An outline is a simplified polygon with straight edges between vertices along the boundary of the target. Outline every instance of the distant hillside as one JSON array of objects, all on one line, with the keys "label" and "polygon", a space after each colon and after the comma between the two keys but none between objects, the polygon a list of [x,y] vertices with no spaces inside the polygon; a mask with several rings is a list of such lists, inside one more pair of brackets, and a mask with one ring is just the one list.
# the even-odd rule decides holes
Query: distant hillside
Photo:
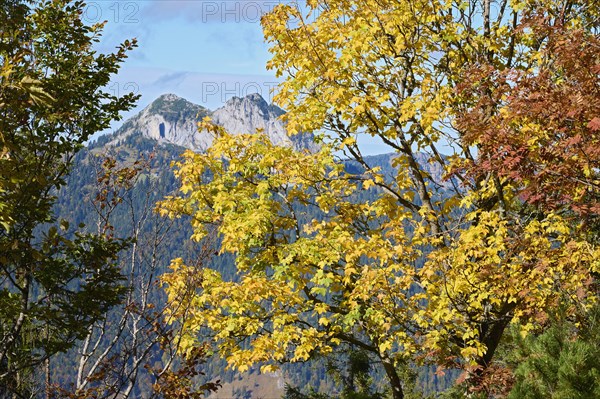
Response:
[{"label": "distant hillside", "polygon": [[[116,237],[125,237],[130,229],[132,211],[138,219],[148,217],[143,227],[143,233],[149,235],[157,228],[158,219],[143,214],[150,205],[179,188],[170,165],[186,148],[203,152],[213,143],[209,134],[197,131],[197,121],[208,115],[217,123],[234,133],[251,133],[260,127],[277,144],[312,150],[317,148],[310,133],[288,138],[280,118],[284,111],[267,103],[258,94],[232,99],[219,109],[211,111],[172,94],[166,94],[161,96],[138,114],[128,120],[113,134],[101,137],[96,142],[77,154],[72,172],[65,187],[59,191],[56,208],[58,217],[68,219],[74,226],[84,222],[90,229],[97,225],[98,216],[92,204],[97,190],[99,166],[106,155],[112,157],[120,164],[130,164],[142,158],[146,163],[136,184],[128,194],[131,207],[119,206],[111,216]],[[226,371],[224,361],[214,358],[203,367],[208,378],[220,378],[226,385],[214,397],[237,397],[249,399],[281,394],[284,383],[334,392],[335,385],[331,377],[325,374],[325,364],[312,362],[287,366],[277,375],[259,376],[255,369],[241,376],[231,371]],[[157,266],[153,278],[165,272],[172,258],[180,257],[194,262],[199,252],[199,245],[190,241],[191,229],[189,220],[183,218],[175,221],[168,235],[154,253],[141,256],[153,257]],[[53,380],[65,385],[72,382],[78,369],[72,352],[58,361],[52,369]],[[391,179],[395,174],[394,153],[365,157],[367,165],[380,167],[383,175]],[[208,266],[217,270],[227,279],[235,279],[235,266],[231,256],[213,257]],[[146,398],[151,380],[145,373],[139,380],[135,397]],[[427,162],[428,156],[422,155],[419,160],[436,182],[441,180],[442,171]],[[352,173],[362,173],[363,166],[354,161],[344,161],[347,170]],[[160,364],[161,352],[157,349],[148,355],[148,363]],[[159,302],[164,301],[164,295],[158,287],[152,299]],[[425,377],[427,384],[436,383],[434,378],[429,375]],[[150,264],[150,259],[142,259],[142,265]],[[377,189],[371,189],[367,195],[375,195]],[[137,273],[145,275],[144,265]],[[109,317],[118,317],[118,311]]]},{"label": "distant hillside", "polygon": [[[263,129],[275,143],[312,150],[317,148],[312,141],[312,135],[304,135],[288,138],[283,124],[278,118],[283,112],[278,108],[268,104],[258,95],[251,95],[244,98],[234,98],[214,112],[171,94],[166,94],[158,98],[138,114],[126,121],[115,133],[101,137],[76,155],[72,171],[67,180],[67,184],[57,193],[56,214],[59,219],[66,219],[74,226],[84,223],[89,230],[94,230],[100,220],[93,203],[98,190],[98,177],[103,159],[110,157],[115,159],[118,165],[130,165],[139,160],[144,161],[145,165],[135,185],[127,194],[127,200],[118,206],[110,216],[114,229],[113,234],[118,237],[127,237],[131,229],[132,213],[133,219],[140,220],[146,218],[142,228],[143,239],[152,235],[159,222],[156,215],[148,215],[148,205],[152,208],[154,203],[179,188],[170,163],[178,158],[185,149],[204,151],[210,146],[212,139],[207,133],[197,131],[197,122],[205,116],[211,116],[216,123],[222,124],[230,131],[240,133],[252,133],[258,128]],[[263,396],[267,393],[280,395],[284,383],[300,384],[309,382],[316,386],[322,385],[321,374],[315,374],[307,379],[310,374],[310,365],[296,365],[276,378],[256,375],[256,371],[241,376],[231,371],[226,371],[224,361],[215,358],[209,360],[203,369],[208,379],[218,378],[225,383],[223,395],[230,390],[229,396],[249,398]],[[182,257],[188,262],[194,262],[202,251],[202,246],[189,240],[192,230],[188,219],[182,218],[174,221],[169,233],[154,253],[146,252],[140,255],[141,270],[136,272],[141,278],[149,274],[143,268],[155,261],[157,268],[152,271],[154,278],[167,271],[171,258]],[[75,351],[54,360],[51,366],[52,381],[67,387],[73,383],[77,374],[77,357]],[[235,267],[231,256],[214,256],[206,266],[216,269],[227,279],[234,279]],[[134,391],[136,399],[147,397],[151,382],[149,375],[144,370]],[[161,353],[157,348],[146,357],[149,364],[156,365],[161,363]],[[164,296],[158,284],[152,299],[158,303],[164,303]],[[109,324],[115,324],[121,310],[116,309],[109,317]],[[125,268],[130,254],[124,254],[123,263]]]}]

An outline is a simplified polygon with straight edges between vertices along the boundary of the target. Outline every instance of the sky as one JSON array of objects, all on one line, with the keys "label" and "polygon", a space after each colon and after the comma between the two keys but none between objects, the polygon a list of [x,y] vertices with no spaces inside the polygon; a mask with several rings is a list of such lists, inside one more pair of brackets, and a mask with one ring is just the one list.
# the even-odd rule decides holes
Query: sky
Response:
[{"label": "sky", "polygon": [[[105,52],[113,51],[117,45],[127,39],[137,38],[138,45],[123,64],[119,74],[114,77],[107,88],[119,96],[130,91],[141,95],[137,108],[123,114],[124,120],[138,112],[163,93],[173,93],[212,110],[221,106],[232,96],[242,97],[252,93],[259,93],[270,103],[278,81],[274,72],[266,69],[266,63],[271,57],[264,39],[260,22],[261,15],[272,10],[279,3],[284,1],[289,4],[296,0],[88,0],[82,18],[89,24],[106,21],[104,33],[98,46],[98,51]],[[384,152],[385,146],[365,138],[365,154]],[[113,123],[110,130],[102,134],[115,130],[121,125],[121,121]]]},{"label": "sky", "polygon": [[108,89],[118,94],[132,91],[142,95],[137,108],[132,112],[136,112],[164,93],[173,93],[211,109],[217,108],[234,95],[240,97],[256,91],[271,103],[271,92],[278,82],[273,72],[266,69],[266,63],[270,57],[260,24],[260,15],[272,9],[278,2],[269,0],[232,0],[228,1],[198,0],[89,0],[82,16],[88,24],[107,20],[104,34],[98,47],[98,51],[112,51],[117,44],[127,39],[137,38],[139,47],[132,51],[118,75],[114,77]]}]

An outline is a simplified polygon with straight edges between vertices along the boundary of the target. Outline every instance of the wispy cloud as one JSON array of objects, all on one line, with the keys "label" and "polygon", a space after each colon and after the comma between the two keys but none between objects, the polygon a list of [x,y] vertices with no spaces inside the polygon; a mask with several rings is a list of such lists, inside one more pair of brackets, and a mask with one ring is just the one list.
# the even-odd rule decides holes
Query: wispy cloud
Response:
[{"label": "wispy cloud", "polygon": [[189,72],[178,71],[178,72],[167,73],[160,76],[150,85],[158,88],[162,88],[175,89],[179,87],[181,83],[183,83],[189,74]]}]

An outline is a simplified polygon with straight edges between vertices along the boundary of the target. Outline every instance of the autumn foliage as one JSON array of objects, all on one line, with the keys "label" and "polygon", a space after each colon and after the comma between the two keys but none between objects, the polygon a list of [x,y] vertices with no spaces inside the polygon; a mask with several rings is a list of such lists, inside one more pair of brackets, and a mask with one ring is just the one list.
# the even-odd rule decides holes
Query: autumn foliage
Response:
[{"label": "autumn foliage", "polygon": [[[159,204],[160,212],[171,217],[191,216],[196,241],[205,238],[208,227],[216,229],[222,239],[221,252],[234,254],[238,273],[233,281],[224,280],[217,272],[206,269],[187,313],[172,316],[185,317],[183,338],[189,350],[197,345],[198,332],[208,330],[220,355],[240,371],[259,364],[267,372],[286,362],[299,362],[346,347],[363,349],[385,372],[393,398],[401,399],[406,386],[400,370],[407,365],[431,363],[461,370],[468,390],[489,396],[505,394],[511,381],[510,371],[493,361],[508,329],[524,335],[544,330],[558,305],[584,315],[595,300],[588,289],[598,268],[599,249],[573,215],[594,218],[598,210],[598,22],[600,14],[595,2],[504,1],[492,7],[492,1],[387,1],[308,1],[306,11],[282,4],[261,20],[273,55],[268,65],[284,78],[275,100],[289,112],[285,116],[290,134],[310,130],[322,140],[321,150],[313,153],[274,146],[265,135],[236,135],[206,121],[199,126],[215,134],[214,146],[204,154],[185,153],[175,170],[181,184],[180,192]],[[376,140],[392,151],[391,172],[363,155],[365,141]],[[178,258],[164,279],[170,298],[177,296],[190,269]],[[345,168],[347,158],[360,168]]]},{"label": "autumn foliage", "polygon": [[[525,70],[515,68],[499,70],[491,65],[481,65],[465,73],[465,82],[457,88],[458,93],[475,101],[474,106],[460,115],[458,121],[469,143],[478,145],[481,160],[473,166],[473,172],[481,174],[491,171],[520,184],[522,198],[544,210],[568,210],[579,216],[595,218],[600,212],[599,194],[600,146],[600,41],[598,36],[580,27],[570,28],[567,21],[559,20],[550,25],[547,16],[535,16],[526,20],[520,27],[521,31],[531,30],[537,38],[545,38],[547,44],[540,50],[540,68]],[[493,115],[485,117],[485,108],[497,108]],[[467,82],[482,82],[475,87]],[[481,91],[486,91],[488,95],[480,96]]]}]

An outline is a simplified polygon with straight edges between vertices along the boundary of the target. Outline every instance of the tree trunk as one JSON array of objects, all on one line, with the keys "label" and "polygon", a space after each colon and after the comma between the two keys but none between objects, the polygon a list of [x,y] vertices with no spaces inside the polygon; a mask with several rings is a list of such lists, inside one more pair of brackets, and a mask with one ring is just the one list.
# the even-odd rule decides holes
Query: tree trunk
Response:
[{"label": "tree trunk", "polygon": [[402,383],[398,375],[394,365],[389,358],[385,357],[381,357],[384,368],[389,381],[392,388],[392,399],[403,399],[404,397],[402,386]]}]

